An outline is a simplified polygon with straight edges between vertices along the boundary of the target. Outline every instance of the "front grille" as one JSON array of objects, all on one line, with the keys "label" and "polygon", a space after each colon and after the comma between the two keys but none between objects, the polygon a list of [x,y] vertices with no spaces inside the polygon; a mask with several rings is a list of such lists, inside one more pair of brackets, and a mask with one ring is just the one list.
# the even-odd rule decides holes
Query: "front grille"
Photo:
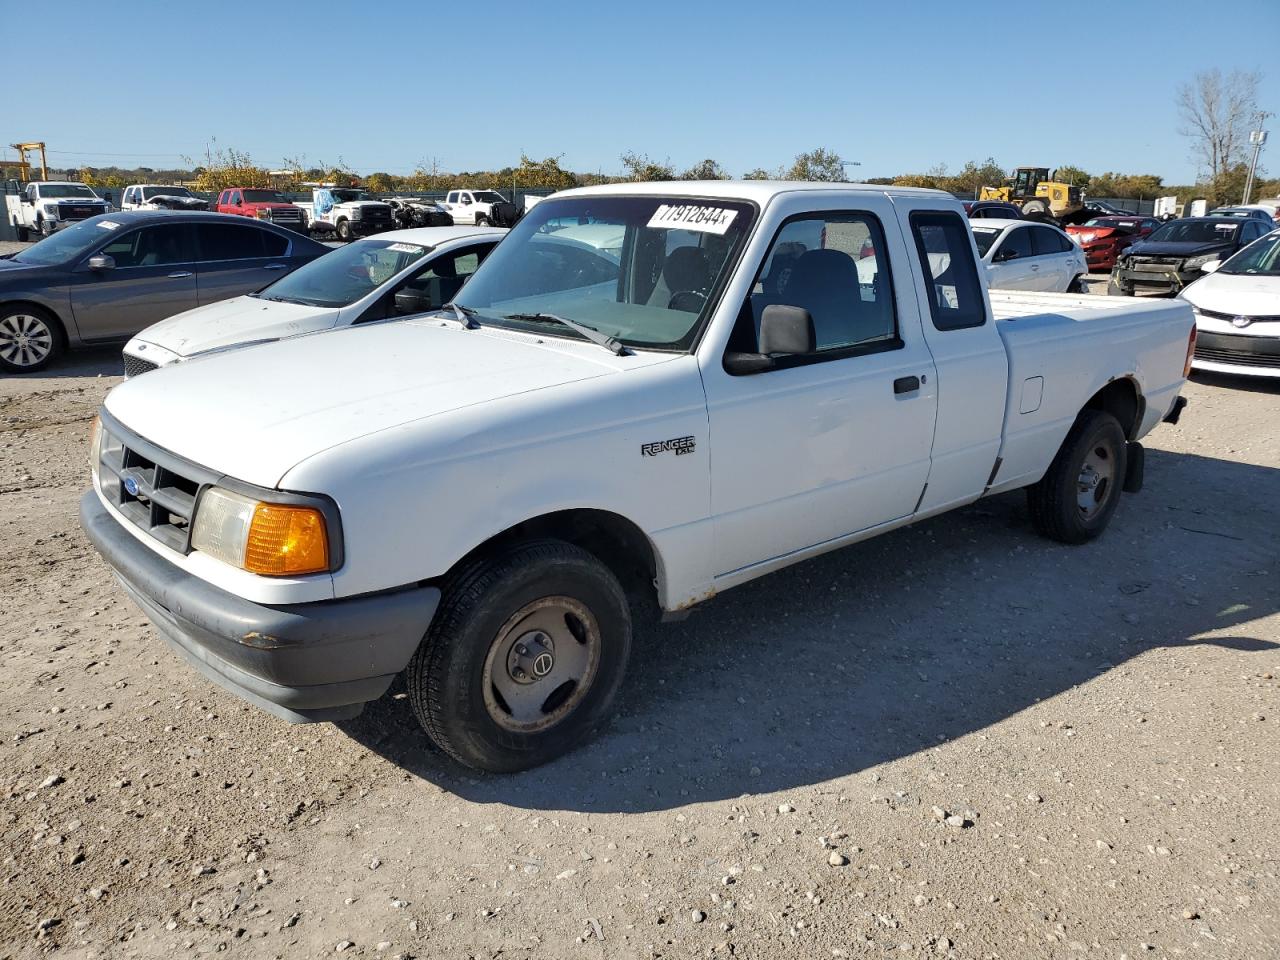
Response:
[{"label": "front grille", "polygon": [[1225,313],[1203,309],[1199,309],[1199,313],[1204,316],[1230,322],[1234,320],[1239,316],[1243,316],[1251,322],[1280,322],[1280,315],[1245,315]]},{"label": "front grille", "polygon": [[1183,259],[1176,257],[1140,256],[1135,255],[1129,260],[1132,268],[1140,270],[1149,267],[1154,267],[1162,269],[1178,269],[1181,265]]},{"label": "front grille", "polygon": [[97,205],[75,205],[59,204],[59,219],[66,221],[83,220],[106,212],[106,207]]},{"label": "front grille", "polygon": [[268,218],[274,222],[281,223],[296,223],[301,221],[302,217],[302,212],[300,208],[292,207],[294,208],[267,208]]},{"label": "front grille", "polygon": [[1197,359],[1240,365],[1280,368],[1280,337],[1260,337],[1236,335],[1227,335],[1199,332],[1194,354]]},{"label": "front grille", "polygon": [[365,221],[380,222],[390,222],[392,218],[391,208],[389,207],[365,207],[362,212],[362,217]]},{"label": "front grille", "polygon": [[99,469],[99,480],[104,498],[122,513],[126,519],[171,549],[186,554],[190,549],[190,527],[199,490],[218,479],[213,473],[181,460],[131,435],[104,413],[102,417]]},{"label": "front grille", "polygon": [[122,355],[123,359],[123,365],[126,378],[131,378],[158,368],[158,364],[154,362],[135,357],[126,353]]}]

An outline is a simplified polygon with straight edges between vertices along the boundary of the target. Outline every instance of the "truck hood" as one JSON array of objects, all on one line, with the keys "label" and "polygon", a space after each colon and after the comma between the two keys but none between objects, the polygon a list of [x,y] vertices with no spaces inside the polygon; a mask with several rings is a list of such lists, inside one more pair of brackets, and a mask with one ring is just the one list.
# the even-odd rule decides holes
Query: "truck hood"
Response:
[{"label": "truck hood", "polygon": [[293,466],[314,454],[367,435],[469,406],[668,361],[674,354],[647,353],[616,357],[592,344],[553,337],[542,338],[492,329],[466,330],[450,322],[426,319],[397,321],[355,327],[218,354],[165,367],[120,384],[106,397],[105,408],[129,429],[162,448],[214,470],[260,486],[274,487]]},{"label": "truck hood", "polygon": [[140,332],[134,339],[159,346],[184,358],[238,344],[280,339],[331,327],[337,321],[339,309],[271,301],[249,296],[241,296],[183,312],[153,325]]}]

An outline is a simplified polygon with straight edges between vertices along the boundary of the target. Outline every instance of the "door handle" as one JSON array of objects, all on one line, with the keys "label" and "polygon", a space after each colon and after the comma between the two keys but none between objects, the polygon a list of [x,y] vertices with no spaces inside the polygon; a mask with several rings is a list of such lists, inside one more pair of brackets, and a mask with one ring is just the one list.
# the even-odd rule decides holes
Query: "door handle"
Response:
[{"label": "door handle", "polygon": [[271,264],[266,266],[262,269],[269,270],[283,270],[287,269],[287,264]]},{"label": "door handle", "polygon": [[178,272],[171,273],[167,276],[174,279],[191,277],[194,274],[190,271],[180,271]]},{"label": "door handle", "polygon": [[1040,267],[1038,264],[1032,264],[1030,268],[1033,272],[1039,271]]},{"label": "door handle", "polygon": [[921,379],[917,376],[908,376],[895,379],[893,385],[895,395],[914,392],[920,389],[921,383]]}]

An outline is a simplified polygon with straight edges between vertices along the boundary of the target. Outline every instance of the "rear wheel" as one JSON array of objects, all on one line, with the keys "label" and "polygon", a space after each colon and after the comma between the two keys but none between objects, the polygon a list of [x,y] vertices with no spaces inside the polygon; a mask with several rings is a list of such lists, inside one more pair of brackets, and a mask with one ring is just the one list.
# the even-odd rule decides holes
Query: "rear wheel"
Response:
[{"label": "rear wheel", "polygon": [[407,685],[415,715],[435,743],[461,764],[493,772],[513,772],[542,764],[570,750],[607,719],[625,671],[631,640],[630,613],[623,590],[614,575],[593,555],[564,541],[540,540],[515,544],[464,568],[447,583],[437,614],[407,670]]},{"label": "rear wheel", "polygon": [[1067,293],[1087,294],[1089,291],[1088,283],[1083,275],[1078,275],[1068,284]]},{"label": "rear wheel", "polygon": [[42,369],[60,353],[62,348],[62,334],[56,320],[38,308],[24,306],[15,308],[0,309],[0,369],[16,373],[29,373]]},{"label": "rear wheel", "polygon": [[30,232],[28,227],[24,225],[19,225],[15,223],[17,238],[20,242],[27,242],[29,239]]},{"label": "rear wheel", "polygon": [[1109,522],[1117,506],[1127,470],[1126,438],[1118,420],[1110,413],[1097,410],[1085,410],[1079,416],[1043,478],[1028,489],[1027,496],[1032,523],[1040,534],[1063,543],[1080,544],[1099,536]]}]

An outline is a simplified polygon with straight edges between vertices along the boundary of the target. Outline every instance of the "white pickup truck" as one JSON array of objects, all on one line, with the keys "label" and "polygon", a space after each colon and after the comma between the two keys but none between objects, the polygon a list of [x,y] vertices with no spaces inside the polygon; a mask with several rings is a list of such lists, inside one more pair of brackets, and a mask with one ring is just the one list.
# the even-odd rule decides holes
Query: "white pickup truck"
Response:
[{"label": "white pickup truck", "polygon": [[494,223],[493,204],[505,202],[505,197],[493,190],[456,189],[448,191],[445,200],[440,203],[451,216],[455,224],[490,224]]},{"label": "white pickup truck", "polygon": [[[561,754],[604,721],[622,681],[631,641],[630,600],[645,596],[670,615],[787,565],[993,495],[1024,487],[1035,528],[1060,542],[1079,545],[1104,531],[1124,492],[1141,487],[1143,435],[1179,414],[1195,329],[1188,304],[1041,293],[989,295],[961,204],[938,191],[804,183],[629,183],[567,191],[538,204],[500,243],[445,312],[336,330],[174,365],[126,382],[107,395],[92,442],[92,488],[81,501],[81,523],[126,588],[173,647],[209,678],[293,722],[350,717],[404,673],[413,710],[434,741],[462,763],[496,772],[524,769]],[[588,227],[625,241],[597,246]]]},{"label": "white pickup truck", "polygon": [[394,229],[396,225],[390,204],[375,198],[362,188],[313,188],[311,203],[295,202],[295,206],[301,208],[306,216],[309,229],[314,232],[332,232],[345,241]]},{"label": "white pickup truck", "polygon": [[109,212],[109,204],[84,183],[70,182],[40,181],[23,184],[19,190],[16,181],[10,181],[5,197],[7,218],[15,230],[20,241],[27,241],[31,233],[46,236],[67,225]]}]

